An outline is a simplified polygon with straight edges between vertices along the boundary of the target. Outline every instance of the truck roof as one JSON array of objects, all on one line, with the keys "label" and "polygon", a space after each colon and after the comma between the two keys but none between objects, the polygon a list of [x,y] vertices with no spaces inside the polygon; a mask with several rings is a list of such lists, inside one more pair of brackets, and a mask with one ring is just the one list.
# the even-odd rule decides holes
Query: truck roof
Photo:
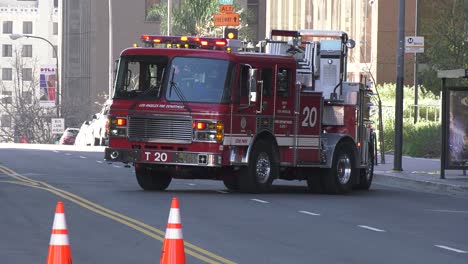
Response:
[{"label": "truck roof", "polygon": [[184,56],[203,57],[229,60],[237,62],[259,62],[270,63],[293,64],[295,65],[297,63],[293,57],[286,55],[275,55],[262,53],[252,52],[229,52],[216,50],[196,49],[174,48],[164,48],[138,47],[136,48],[128,48],[122,51],[121,56],[130,55],[165,55],[171,58],[179,56]]}]

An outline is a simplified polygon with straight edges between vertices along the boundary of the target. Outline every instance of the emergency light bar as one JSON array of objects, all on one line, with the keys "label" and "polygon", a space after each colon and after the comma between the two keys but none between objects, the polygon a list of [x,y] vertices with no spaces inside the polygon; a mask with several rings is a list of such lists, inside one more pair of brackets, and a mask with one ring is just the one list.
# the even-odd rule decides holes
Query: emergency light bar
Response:
[{"label": "emergency light bar", "polygon": [[154,47],[177,48],[205,49],[220,50],[224,50],[229,52],[233,51],[237,51],[241,46],[241,41],[235,39],[217,38],[202,37],[180,36],[170,36],[148,35],[142,35],[141,40],[145,45],[147,47]]}]

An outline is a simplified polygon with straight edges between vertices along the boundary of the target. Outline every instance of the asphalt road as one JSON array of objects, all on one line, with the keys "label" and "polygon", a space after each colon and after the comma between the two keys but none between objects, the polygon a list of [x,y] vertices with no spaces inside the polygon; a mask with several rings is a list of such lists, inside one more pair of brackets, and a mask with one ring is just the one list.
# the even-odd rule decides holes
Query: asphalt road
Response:
[{"label": "asphalt road", "polygon": [[73,263],[156,263],[159,259],[170,207],[171,199],[175,196],[179,198],[187,263],[451,263],[468,263],[468,199],[457,197],[424,193],[373,184],[370,191],[354,192],[347,195],[323,195],[306,193],[305,182],[275,181],[274,192],[256,195],[227,192],[222,182],[205,180],[174,180],[166,192],[145,192],[138,187],[132,169],[104,162],[102,152],[75,151],[65,149],[57,150],[2,149],[0,155],[0,263],[41,263],[46,259],[56,202],[64,201]]}]

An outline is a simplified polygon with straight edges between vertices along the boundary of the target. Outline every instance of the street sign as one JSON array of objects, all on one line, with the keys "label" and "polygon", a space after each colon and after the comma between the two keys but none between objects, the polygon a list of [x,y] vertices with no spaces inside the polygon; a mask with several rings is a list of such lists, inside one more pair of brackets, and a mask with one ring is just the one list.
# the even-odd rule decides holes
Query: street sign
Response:
[{"label": "street sign", "polygon": [[239,14],[237,13],[220,13],[214,15],[214,26],[239,26],[240,23],[239,18]]},{"label": "street sign", "polygon": [[233,5],[220,5],[220,12],[223,13],[233,13],[234,10]]},{"label": "street sign", "polygon": [[64,118],[52,118],[51,121],[51,128],[52,134],[61,134],[63,133],[65,128],[64,127]]},{"label": "street sign", "polygon": [[424,37],[413,36],[411,37],[405,37],[405,53],[424,53]]},{"label": "street sign", "polygon": [[232,5],[233,4],[233,0],[219,0],[219,4],[222,5]]}]

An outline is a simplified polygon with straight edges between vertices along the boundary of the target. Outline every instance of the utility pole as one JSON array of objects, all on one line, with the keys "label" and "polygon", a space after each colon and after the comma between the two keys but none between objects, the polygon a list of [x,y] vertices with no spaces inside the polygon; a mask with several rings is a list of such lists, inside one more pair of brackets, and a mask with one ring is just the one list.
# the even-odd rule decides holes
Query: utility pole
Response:
[{"label": "utility pole", "polygon": [[110,99],[112,96],[113,76],[113,68],[114,64],[113,57],[113,35],[112,14],[112,0],[108,0],[108,6],[109,10],[108,11],[109,19],[108,23],[109,23],[108,27],[109,35],[108,34],[109,42],[109,52],[108,57],[109,55],[109,60],[108,75],[109,73],[108,80],[108,86],[109,84],[108,91],[108,98],[106,99]]},{"label": "utility pole", "polygon": [[172,10],[171,3],[173,1],[169,0],[167,2],[167,35],[170,36],[171,34],[171,8]]},{"label": "utility pole", "polygon": [[394,156],[394,171],[402,171],[402,155],[403,133],[402,134],[403,126],[403,95],[404,73],[404,46],[405,36],[404,32],[405,24],[405,0],[399,0],[398,28],[398,36],[397,59],[396,101],[395,104],[395,123]]},{"label": "utility pole", "polygon": [[[414,105],[414,123],[415,125],[418,121],[419,114],[418,97],[418,54],[416,51],[414,54]],[[418,4],[418,0],[416,0],[415,5],[415,36],[418,36],[418,10],[419,6]]]}]

